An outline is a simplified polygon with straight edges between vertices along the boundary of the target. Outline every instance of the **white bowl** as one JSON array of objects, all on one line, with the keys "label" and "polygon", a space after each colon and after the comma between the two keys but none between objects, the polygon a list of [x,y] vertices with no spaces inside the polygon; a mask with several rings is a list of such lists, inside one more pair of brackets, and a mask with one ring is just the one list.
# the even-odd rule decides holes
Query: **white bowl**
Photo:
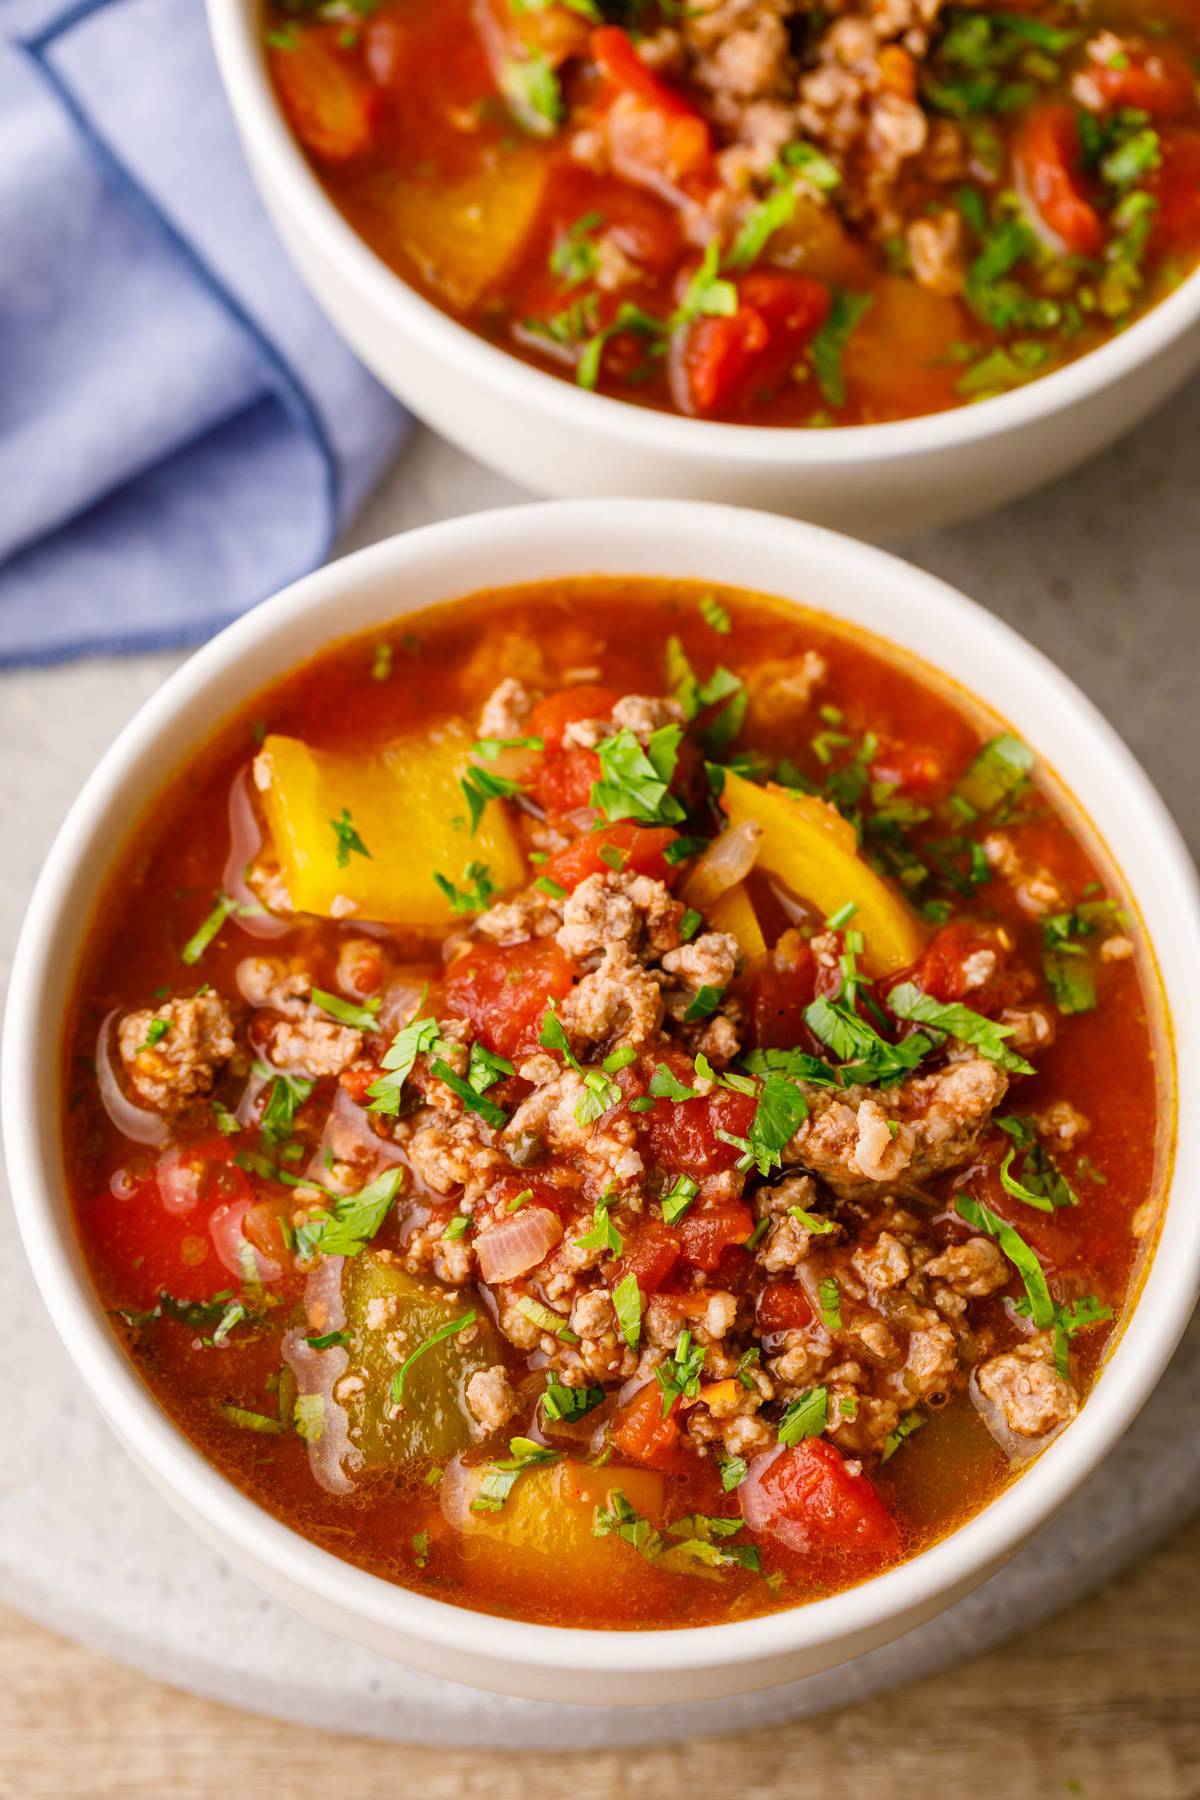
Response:
[{"label": "white bowl", "polygon": [[1095,352],[1014,392],[953,411],[896,423],[829,430],[748,427],[701,421],[654,411],[580,389],[497,348],[441,312],[387,267],[343,217],[324,191],[282,117],[262,59],[260,0],[207,0],[218,63],[260,191],[301,273],[339,331],[384,384],[443,436],[516,481],[549,495],[644,495],[706,499],[769,508],[874,539],[913,531],[994,507],[1053,479],[1127,430],[1170,394],[1200,361],[1200,272],[1149,313]]},{"label": "white bowl", "polygon": [[319,1550],[243,1497],[190,1446],[147,1392],[112,1332],[87,1275],[71,1225],[60,1150],[60,1064],[64,1011],[101,882],[144,810],[223,718],[333,640],[490,585],[592,573],[694,577],[811,603],[920,653],[935,646],[938,667],[1006,716],[1076,796],[1125,878],[1158,960],[1174,1031],[1178,1093],[1200,1092],[1200,921],[1192,867],[1167,813],[1114,732],[1059,672],[996,619],[933,578],[854,541],[776,517],[693,503],[595,501],[528,506],[436,524],[370,548],[311,575],[230,627],[179,670],[128,725],[88,782],[51,850],[29,910],[15,964],[3,1048],[3,1117],[14,1200],[29,1257],[51,1314],[85,1382],[136,1460],[197,1529],[273,1593],[346,1635],[435,1673],[514,1695],[582,1702],[644,1704],[727,1695],[825,1669],[884,1643],[933,1615],[988,1576],[1061,1505],[1111,1448],[1146,1399],[1178,1340],[1200,1287],[1200,1112],[1189,1106],[1180,1119],[1172,1198],[1139,1304],[1079,1418],[1012,1487],[945,1541],[867,1584],[807,1606],[750,1621],[676,1631],[610,1632],[558,1629],[474,1613],[396,1587]]}]

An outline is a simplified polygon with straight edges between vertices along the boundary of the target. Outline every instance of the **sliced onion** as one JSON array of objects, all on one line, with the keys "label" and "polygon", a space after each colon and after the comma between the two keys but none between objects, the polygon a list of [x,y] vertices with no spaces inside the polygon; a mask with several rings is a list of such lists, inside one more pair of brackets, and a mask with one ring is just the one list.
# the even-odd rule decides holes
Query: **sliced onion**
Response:
[{"label": "sliced onion", "polygon": [[403,1154],[395,1143],[378,1135],[372,1130],[367,1111],[356,1104],[339,1083],[327,1117],[321,1139],[305,1171],[307,1177],[322,1186],[330,1185],[329,1156],[333,1161],[349,1163],[362,1172],[363,1186],[383,1169],[403,1161]]},{"label": "sliced onion", "polygon": [[771,879],[768,884],[770,891],[778,902],[781,909],[792,925],[801,927],[812,924],[814,917],[813,909],[802,902],[783,885]]},{"label": "sliced onion", "polygon": [[993,1439],[1013,1465],[1021,1465],[1033,1459],[1063,1430],[1069,1421],[1064,1421],[1040,1436],[1032,1437],[1015,1433],[1008,1424],[1001,1405],[984,1394],[977,1381],[978,1369],[973,1368],[968,1385],[969,1397]]},{"label": "sliced onion", "polygon": [[209,1217],[209,1232],[218,1257],[225,1268],[244,1281],[247,1276],[247,1259],[252,1258],[258,1279],[263,1282],[279,1281],[283,1273],[281,1265],[254,1246],[244,1234],[244,1220],[254,1204],[250,1199],[220,1203]]},{"label": "sliced onion", "polygon": [[110,1043],[113,1025],[121,1009],[113,1009],[104,1019],[98,1033],[95,1056],[98,1090],[108,1117],[121,1134],[136,1142],[149,1145],[162,1145],[167,1137],[166,1121],[156,1112],[138,1107],[125,1095],[111,1060]]},{"label": "sliced onion", "polygon": [[230,847],[222,880],[224,892],[237,902],[240,909],[234,916],[239,927],[253,937],[266,939],[282,936],[294,927],[292,918],[282,918],[264,910],[261,899],[248,884],[246,872],[262,850],[263,834],[251,799],[251,771],[248,765],[241,769],[231,785],[228,802]]},{"label": "sliced onion", "polygon": [[431,983],[438,978],[440,971],[433,964],[414,969],[410,967],[396,971],[383,990],[378,1018],[380,1030],[386,1034],[394,1034],[399,1028],[417,1015]]},{"label": "sliced onion", "polygon": [[750,1461],[746,1475],[739,1484],[736,1491],[741,1512],[748,1526],[755,1531],[774,1531],[782,1537],[777,1528],[779,1501],[763,1491],[763,1479],[785,1449],[784,1445],[776,1447],[755,1457]]},{"label": "sliced onion", "polygon": [[686,903],[704,912],[716,899],[743,880],[754,867],[763,830],[757,821],[747,819],[726,830],[710,843],[690,872],[684,892]]},{"label": "sliced onion", "polygon": [[562,1226],[557,1216],[547,1208],[527,1205],[511,1218],[483,1232],[473,1239],[483,1280],[489,1284],[512,1280],[538,1265],[563,1236]]},{"label": "sliced onion", "polygon": [[208,1172],[206,1163],[193,1152],[177,1146],[166,1151],[158,1159],[155,1174],[163,1207],[169,1214],[183,1215],[193,1210],[201,1199]]},{"label": "sliced onion", "polygon": [[344,1258],[321,1258],[306,1287],[307,1326],[285,1333],[281,1346],[284,1359],[295,1379],[299,1395],[320,1394],[324,1405],[320,1438],[306,1442],[311,1475],[325,1491],[339,1496],[353,1491],[352,1475],[361,1464],[361,1456],[350,1440],[348,1412],[334,1397],[334,1389],[349,1365],[349,1351],[339,1344],[320,1350],[307,1343],[307,1334],[321,1335],[342,1329],[346,1322],[341,1287]]}]

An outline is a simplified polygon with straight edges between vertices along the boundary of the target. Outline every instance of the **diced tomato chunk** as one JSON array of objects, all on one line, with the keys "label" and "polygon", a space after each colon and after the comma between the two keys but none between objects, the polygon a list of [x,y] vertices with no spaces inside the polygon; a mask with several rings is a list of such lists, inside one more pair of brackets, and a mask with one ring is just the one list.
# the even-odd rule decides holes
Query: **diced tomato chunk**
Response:
[{"label": "diced tomato chunk", "polygon": [[1104,244],[1104,229],[1100,216],[1081,191],[1079,171],[1081,164],[1079,136],[1074,111],[1065,103],[1049,101],[1033,109],[1018,130],[1013,152],[1017,181],[1047,227],[1071,253],[1091,257],[1098,255]]},{"label": "diced tomato chunk", "polygon": [[593,751],[581,748],[545,758],[534,771],[532,781],[534,793],[547,812],[551,814],[571,812],[589,806],[592,787],[601,777],[601,764]]},{"label": "diced tomato chunk", "polygon": [[620,696],[614,690],[595,684],[581,684],[558,691],[538,702],[531,710],[527,723],[528,735],[542,737],[547,757],[563,752],[563,736],[568,725],[586,719],[607,719]]},{"label": "diced tomato chunk", "polygon": [[754,1218],[748,1207],[738,1202],[724,1202],[700,1210],[692,1209],[684,1218],[681,1229],[682,1259],[696,1267],[712,1272],[720,1262],[724,1251],[730,1246],[743,1245],[753,1230]]},{"label": "diced tomato chunk", "polygon": [[290,47],[270,50],[271,72],[289,120],[305,147],[321,162],[345,163],[363,154],[371,145],[379,112],[380,94],[330,36],[308,26],[299,33]]},{"label": "diced tomato chunk", "polygon": [[[959,920],[937,930],[916,964],[888,979],[880,988],[884,1004],[891,987],[910,981],[939,1001],[950,1002],[968,999],[971,1009],[989,1015],[1025,996],[1031,984],[1027,974],[1008,968],[1009,953],[1004,936],[997,928]],[[984,974],[983,958],[987,958],[990,966]]]},{"label": "diced tomato chunk", "polygon": [[640,1389],[614,1416],[610,1428],[610,1439],[618,1454],[629,1461],[651,1467],[661,1467],[675,1460],[679,1435],[676,1417],[679,1405],[678,1395],[674,1397],[664,1418],[662,1389],[657,1381],[651,1381]]},{"label": "diced tomato chunk", "polygon": [[768,1333],[805,1328],[814,1318],[811,1304],[803,1287],[797,1282],[769,1282],[760,1293],[756,1309],[756,1322],[759,1332]]},{"label": "diced tomato chunk", "polygon": [[929,801],[941,798],[948,790],[952,781],[952,773],[937,751],[919,744],[892,743],[881,747],[871,762],[870,773],[873,782],[887,784],[894,792],[917,801]]},{"label": "diced tomato chunk", "polygon": [[1125,55],[1122,66],[1087,66],[1086,78],[1110,107],[1142,110],[1158,120],[1176,118],[1187,112],[1193,103],[1194,78],[1183,58],[1166,48],[1151,50],[1130,49]]},{"label": "diced tomato chunk", "polygon": [[900,1549],[899,1529],[884,1502],[865,1474],[853,1474],[839,1451],[824,1438],[813,1438],[758,1459],[737,1491],[743,1514],[750,1529],[773,1539],[778,1546],[802,1558],[807,1574],[828,1574],[849,1563],[865,1567],[894,1557]]},{"label": "diced tomato chunk", "polygon": [[163,1289],[180,1300],[201,1300],[235,1285],[208,1228],[213,1213],[239,1207],[239,1219],[250,1210],[254,1196],[248,1179],[234,1161],[233,1148],[222,1138],[164,1151],[156,1170],[136,1179],[118,1181],[119,1195],[108,1188],[87,1205],[88,1237],[102,1249],[117,1304],[141,1309],[152,1307]]},{"label": "diced tomato chunk", "polygon": [[1150,235],[1151,254],[1191,256],[1200,251],[1200,131],[1188,129],[1161,133],[1160,138],[1162,166],[1150,176],[1146,187],[1158,203]]},{"label": "diced tomato chunk", "polygon": [[774,955],[752,981],[749,994],[751,1025],[754,1046],[766,1048],[792,1048],[805,1042],[805,1011],[815,997],[816,987],[815,959],[809,946],[795,934],[790,934],[787,956]]},{"label": "diced tomato chunk", "polygon": [[450,966],[445,977],[446,1009],[453,1016],[468,1019],[486,1046],[507,1058],[536,1047],[545,1010],[550,1000],[564,997],[573,981],[573,966],[552,939],[513,945],[477,944]]},{"label": "diced tomato chunk", "polygon": [[660,79],[641,59],[628,35],[618,27],[602,27],[591,34],[592,55],[614,95],[599,122],[607,137],[613,171],[632,184],[667,193],[678,191],[682,184],[708,175],[713,159],[712,134],[707,122],[685,96]]},{"label": "diced tomato chunk", "polygon": [[680,1257],[681,1241],[677,1233],[660,1221],[651,1219],[640,1226],[635,1234],[626,1234],[623,1253],[614,1272],[614,1285],[628,1273],[633,1273],[642,1294],[652,1293],[659,1289],[670,1275]]},{"label": "diced tomato chunk", "polygon": [[590,875],[615,869],[649,876],[670,884],[678,871],[667,863],[663,852],[679,835],[673,828],[645,828],[624,821],[585,835],[549,857],[542,870],[543,875],[571,892]]},{"label": "diced tomato chunk", "polygon": [[720,1088],[706,1097],[681,1102],[659,1099],[650,1111],[636,1115],[645,1133],[652,1160],[667,1170],[688,1173],[695,1177],[732,1168],[742,1151],[715,1135],[718,1130],[743,1139],[750,1129],[756,1108],[756,1097]]},{"label": "diced tomato chunk", "polygon": [[738,311],[730,317],[701,316],[672,343],[670,370],[672,393],[677,405],[688,414],[705,415],[733,409],[780,381],[827,317],[830,309],[829,289],[810,275],[758,270],[740,283]]}]

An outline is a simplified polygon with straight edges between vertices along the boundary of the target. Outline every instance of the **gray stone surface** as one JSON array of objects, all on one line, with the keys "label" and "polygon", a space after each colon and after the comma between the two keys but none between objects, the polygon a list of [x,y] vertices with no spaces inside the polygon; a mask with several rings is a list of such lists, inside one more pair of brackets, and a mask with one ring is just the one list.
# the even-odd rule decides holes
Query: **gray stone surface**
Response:
[{"label": "gray stone surface", "polygon": [[[848,1703],[960,1660],[1035,1624],[1122,1567],[1194,1512],[1200,1484],[1200,1332],[1194,1329],[1150,1405],[1107,1464],[1047,1531],[977,1594],[906,1640],[829,1675],[714,1706],[617,1713],[509,1701],[434,1680],[332,1639],[261,1594],[190,1533],[127,1460],[81,1388],[38,1302],[6,1205],[0,1208],[0,1318],[4,1319],[6,1454],[0,1461],[0,1599],[155,1676],[226,1701],[343,1730],[413,1741],[502,1746],[607,1747],[766,1724]],[[1197,583],[1200,554],[1200,487],[1191,464],[1198,384],[1106,456],[1044,494],[991,517],[925,536],[899,548],[991,607],[1055,658],[1117,724],[1173,808],[1194,851],[1200,846]],[[181,658],[160,654],[0,677],[0,970],[6,975],[25,899],[54,831],[86,773],[123,723]],[[437,517],[518,501],[520,491],[421,432],[373,502],[347,548]]]}]

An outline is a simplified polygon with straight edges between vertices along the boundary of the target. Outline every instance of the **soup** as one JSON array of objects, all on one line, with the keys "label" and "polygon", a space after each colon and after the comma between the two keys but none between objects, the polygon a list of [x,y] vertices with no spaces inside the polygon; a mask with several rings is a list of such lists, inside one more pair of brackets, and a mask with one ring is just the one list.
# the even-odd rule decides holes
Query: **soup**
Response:
[{"label": "soup", "polygon": [[1008,8],[946,6],[939,0],[873,0],[828,7],[801,0],[705,0],[687,7],[621,0],[361,0],[337,6],[294,0],[267,9],[267,57],[283,108],[337,206],[389,266],[456,318],[535,366],[630,402],[738,423],[815,428],[922,416],[1010,391],[1100,345],[1165,294],[1193,267],[1200,247],[1200,120],[1195,75],[1200,19],[1195,0],[1027,0]]},{"label": "soup", "polygon": [[979,1509],[1073,1420],[1134,1295],[1141,1251],[1153,1238],[1165,1133],[1142,955],[1121,892],[1023,742],[921,664],[817,614],[695,584],[592,578],[477,595],[335,646],[254,701],[172,780],[120,856],[78,971],[66,1064],[65,1156],[79,1233],[100,1295],[143,1380],[184,1433],[237,1487],[319,1545],[390,1580],[461,1605],[549,1623],[624,1628],[704,1624],[794,1605],[858,1582],[927,1547]]}]

